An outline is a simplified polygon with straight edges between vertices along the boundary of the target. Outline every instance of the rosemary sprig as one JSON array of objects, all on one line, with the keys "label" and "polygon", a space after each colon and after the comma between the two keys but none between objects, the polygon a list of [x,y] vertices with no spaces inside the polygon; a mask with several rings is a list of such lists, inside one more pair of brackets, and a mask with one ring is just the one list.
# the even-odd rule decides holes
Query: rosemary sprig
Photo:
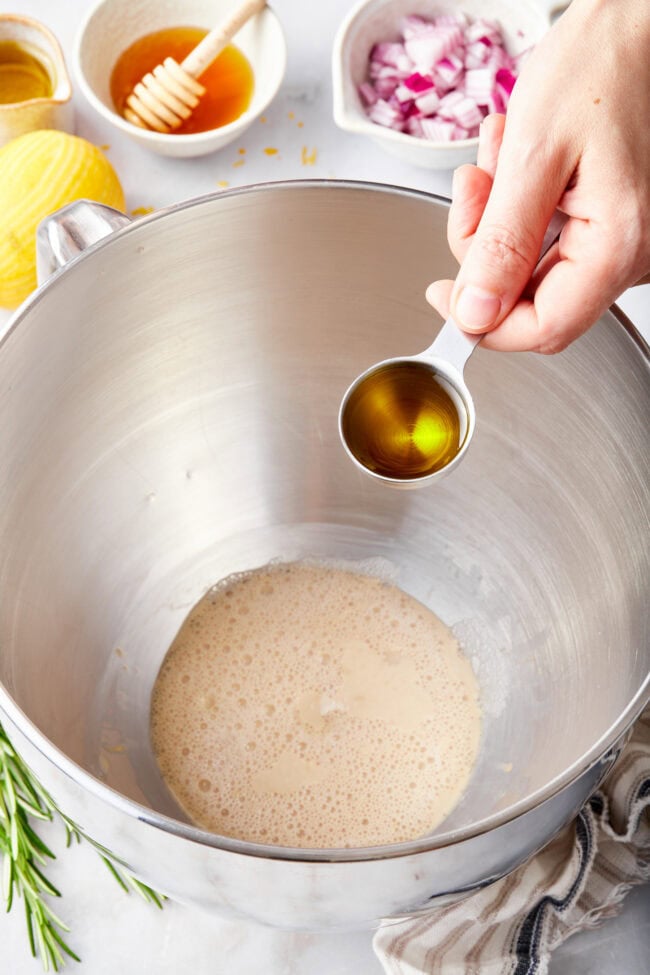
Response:
[{"label": "rosemary sprig", "polygon": [[[64,939],[70,929],[52,909],[46,898],[62,896],[60,892],[45,876],[43,869],[55,856],[31,825],[31,819],[49,822],[60,819],[66,831],[66,847],[82,839],[82,833],[72,821],[58,810],[52,799],[29,770],[13,747],[0,722],[0,852],[3,860],[2,883],[7,912],[11,910],[16,895],[23,898],[29,944],[33,955],[40,958],[45,971],[58,972],[65,963],[65,956],[81,961]],[[133,889],[149,902],[161,909],[163,899],[153,890],[126,871],[105,848],[87,838],[98,851],[102,860],[126,893]]]},{"label": "rosemary sprig", "polygon": [[98,849],[102,860],[109,871],[120,886],[126,893],[130,893],[131,889],[135,890],[144,900],[152,904],[158,908],[162,909],[165,897],[134,877],[127,871],[121,868],[114,858],[105,852],[103,854],[100,848],[93,841],[93,845]]}]

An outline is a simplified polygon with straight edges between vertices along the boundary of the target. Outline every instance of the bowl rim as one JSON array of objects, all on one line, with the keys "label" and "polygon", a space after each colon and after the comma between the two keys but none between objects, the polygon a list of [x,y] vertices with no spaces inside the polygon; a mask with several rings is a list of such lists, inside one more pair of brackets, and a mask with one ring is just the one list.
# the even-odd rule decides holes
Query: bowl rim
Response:
[{"label": "bowl rim", "polygon": [[[346,863],[400,858],[451,847],[515,821],[557,795],[594,767],[605,760],[650,701],[650,670],[632,698],[614,721],[583,755],[539,789],[500,811],[463,827],[427,835],[401,843],[364,847],[310,849],[267,845],[226,837],[158,812],[124,795],[103,782],[69,757],[45,735],[11,696],[4,684],[0,681],[0,721],[3,714],[41,755],[78,785],[117,810],[168,833],[201,845],[237,854],[275,860],[306,863],[317,862]],[[438,194],[387,183],[329,179],[306,179],[262,182],[210,193],[173,204],[133,221],[92,245],[55,273],[15,311],[0,336],[0,349],[30,310],[44,300],[46,293],[79,261],[121,241],[123,237],[139,232],[140,228],[168,217],[178,212],[207,204],[220,206],[220,201],[262,192],[301,192],[307,190],[333,188],[387,194],[450,206],[450,200]],[[615,321],[630,336],[650,370],[650,346],[619,307],[614,304],[604,315],[611,313]]]},{"label": "bowl rim", "polygon": [[276,56],[278,63],[277,83],[267,93],[254,113],[248,108],[237,118],[231,122],[216,128],[194,133],[179,134],[158,132],[133,125],[115,111],[109,108],[98,97],[87,79],[81,63],[81,55],[85,34],[90,22],[99,9],[112,0],[98,0],[85,14],[78,28],[74,39],[72,57],[73,69],[81,90],[87,101],[106,121],[115,126],[127,136],[141,140],[142,144],[150,143],[154,145],[168,144],[182,147],[202,146],[214,141],[222,142],[223,137],[234,135],[246,128],[261,114],[266,110],[277,94],[286,74],[287,58],[287,44],[284,29],[278,16],[269,3],[260,13],[266,17],[270,17],[278,32],[278,48]]}]

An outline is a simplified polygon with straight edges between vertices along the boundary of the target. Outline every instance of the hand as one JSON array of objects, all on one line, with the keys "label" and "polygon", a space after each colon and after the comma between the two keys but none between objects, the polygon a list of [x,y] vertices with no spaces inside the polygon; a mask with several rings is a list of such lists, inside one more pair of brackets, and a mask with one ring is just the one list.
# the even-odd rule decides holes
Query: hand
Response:
[{"label": "hand", "polygon": [[[575,0],[526,60],[509,104],[507,116],[489,116],[482,124],[477,166],[464,166],[455,171],[448,227],[449,246],[461,265],[456,281],[436,281],[427,289],[427,300],[446,318],[450,313],[464,331],[487,333],[481,345],[496,350],[558,352],[588,329],[623,291],[634,284],[650,280],[650,3],[646,0]],[[549,251],[531,280],[546,227],[556,207],[570,216],[556,245]]]}]

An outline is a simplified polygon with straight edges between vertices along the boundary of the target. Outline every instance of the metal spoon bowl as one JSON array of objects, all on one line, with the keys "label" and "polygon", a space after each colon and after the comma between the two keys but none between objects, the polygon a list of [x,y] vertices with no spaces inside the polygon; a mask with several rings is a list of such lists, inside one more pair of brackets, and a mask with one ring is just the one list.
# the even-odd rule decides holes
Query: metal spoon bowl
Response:
[{"label": "metal spoon bowl", "polygon": [[463,367],[482,336],[463,333],[450,318],[445,324],[432,345],[417,356],[391,358],[375,364],[359,376],[348,389],[342,401],[339,413],[339,431],[345,449],[356,466],[374,478],[399,488],[414,488],[423,486],[450,472],[463,458],[473,435],[476,415],[473,400],[463,377]]},{"label": "metal spoon bowl", "polygon": [[[358,468],[375,479],[393,487],[413,489],[426,486],[451,472],[463,459],[470,444],[476,425],[476,413],[471,394],[463,377],[464,366],[483,335],[464,333],[450,317],[444,324],[431,346],[415,356],[390,358],[375,364],[356,378],[346,391],[339,410],[339,433],[345,450]],[[537,264],[557,240],[567,218],[556,210],[544,237]]]}]

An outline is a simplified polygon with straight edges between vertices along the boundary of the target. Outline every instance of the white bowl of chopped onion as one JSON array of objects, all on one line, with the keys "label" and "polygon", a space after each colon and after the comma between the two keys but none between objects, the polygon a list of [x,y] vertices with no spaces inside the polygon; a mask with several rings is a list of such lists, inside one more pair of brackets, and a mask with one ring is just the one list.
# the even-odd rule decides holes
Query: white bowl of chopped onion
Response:
[{"label": "white bowl of chopped onion", "polygon": [[506,111],[509,97],[526,54],[550,27],[551,0],[363,0],[352,9],[337,31],[333,51],[334,120],[340,128],[356,134],[369,136],[387,151],[412,164],[433,169],[451,169],[476,159],[479,124],[488,113]]}]

